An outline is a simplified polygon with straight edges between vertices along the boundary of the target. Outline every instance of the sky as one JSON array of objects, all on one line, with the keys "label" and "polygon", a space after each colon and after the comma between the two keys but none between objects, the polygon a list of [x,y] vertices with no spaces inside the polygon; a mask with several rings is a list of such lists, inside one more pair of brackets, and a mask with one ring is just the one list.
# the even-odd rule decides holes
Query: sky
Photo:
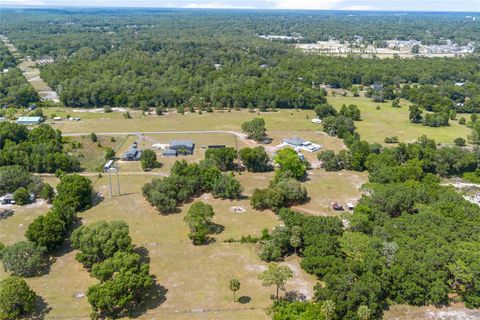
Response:
[{"label": "sky", "polygon": [[56,0],[0,0],[0,6],[5,5],[34,6],[61,6],[65,7],[74,6],[101,7],[151,7],[196,8],[233,9],[285,9],[330,10],[352,10],[356,11],[363,10],[402,11],[466,11],[480,13],[480,0],[359,0],[355,1],[351,0],[245,0],[78,0],[74,1]]}]

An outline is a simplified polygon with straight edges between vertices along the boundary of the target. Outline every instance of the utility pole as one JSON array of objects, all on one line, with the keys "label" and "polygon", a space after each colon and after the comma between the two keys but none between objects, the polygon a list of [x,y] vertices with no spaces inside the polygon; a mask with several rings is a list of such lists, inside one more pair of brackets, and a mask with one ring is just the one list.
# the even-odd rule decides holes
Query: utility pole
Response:
[{"label": "utility pole", "polygon": [[113,197],[112,190],[112,184],[111,177],[111,173],[110,169],[107,170],[109,174],[109,183],[110,197]]},{"label": "utility pole", "polygon": [[119,180],[119,176],[118,172],[119,170],[120,169],[116,168],[116,172],[117,184],[118,193],[119,197],[121,195],[120,186]]},{"label": "utility pole", "polygon": [[239,153],[237,140],[237,136],[238,135],[234,134],[235,138],[235,145],[237,153],[237,172],[240,176],[241,175],[240,168]]}]

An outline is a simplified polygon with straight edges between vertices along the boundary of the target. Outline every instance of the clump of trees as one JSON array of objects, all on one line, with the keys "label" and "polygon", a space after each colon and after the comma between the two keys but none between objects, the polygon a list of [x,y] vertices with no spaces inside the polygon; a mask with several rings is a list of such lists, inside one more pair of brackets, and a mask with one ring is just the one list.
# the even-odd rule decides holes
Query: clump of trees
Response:
[{"label": "clump of trees", "polygon": [[230,147],[226,147],[224,148],[211,148],[206,150],[205,155],[205,159],[213,164],[222,171],[229,171],[234,169],[235,165],[235,161],[237,158],[237,152],[234,148]]},{"label": "clump of trees", "polygon": [[77,249],[81,252],[76,254],[76,259],[86,267],[90,268],[96,263],[101,262],[112,257],[117,251],[131,252],[133,248],[129,234],[129,229],[127,223],[120,221],[116,221],[108,222],[102,221],[92,224],[79,227],[72,233],[71,240],[72,248]]},{"label": "clump of trees", "polygon": [[348,105],[348,107],[344,104],[343,104],[340,109],[339,114],[349,118],[355,121],[360,121],[361,119],[361,113],[359,109],[356,105],[352,104]]},{"label": "clump of trees", "polygon": [[210,205],[199,201],[193,203],[189,209],[184,219],[190,230],[189,237],[195,245],[199,245],[203,244],[208,241],[208,236],[211,232],[212,226],[212,219],[214,215],[213,207]]},{"label": "clump of trees", "polygon": [[254,189],[253,193],[250,199],[250,202],[253,208],[260,210],[271,209],[276,212],[281,208],[303,203],[308,200],[307,189],[297,180],[290,177],[286,177],[271,182],[269,187],[265,189]]},{"label": "clump of trees", "polygon": [[48,262],[46,254],[46,249],[37,245],[34,242],[22,241],[6,247],[1,252],[1,258],[4,269],[17,276],[26,277],[34,277],[43,273],[48,266]]},{"label": "clump of trees", "polygon": [[147,149],[143,151],[140,157],[141,166],[144,171],[147,171],[156,168],[160,166],[160,164],[157,160],[156,152],[150,149]]},{"label": "clump of trees", "polygon": [[285,148],[278,151],[274,158],[274,163],[278,166],[278,170],[276,172],[276,177],[285,176],[290,176],[298,180],[305,179],[306,171],[309,165],[307,161],[300,158],[296,151],[291,148]]},{"label": "clump of trees", "polygon": [[101,221],[93,224],[82,226],[74,231],[71,237],[72,247],[80,251],[76,256],[77,260],[90,270],[92,275],[101,282],[88,288],[87,295],[88,300],[92,307],[95,317],[109,317],[114,318],[127,313],[138,307],[148,296],[155,283],[153,277],[149,272],[149,264],[145,263],[140,255],[134,252],[134,247],[131,242],[128,225],[122,221],[115,221],[109,222]]},{"label": "clump of trees", "polygon": [[14,320],[29,317],[35,309],[35,299],[36,295],[34,291],[32,291],[24,279],[16,276],[10,276],[0,281],[0,319],[5,320]]},{"label": "clump of trees", "polygon": [[[57,187],[57,195],[53,202],[53,208],[47,214],[37,217],[29,226],[25,234],[27,239],[38,246],[45,249],[48,254],[55,251],[63,242],[68,233],[71,229],[76,216],[76,211],[85,209],[91,206],[93,189],[91,182],[88,178],[76,175],[64,175]],[[52,190],[47,187],[49,195]]]},{"label": "clump of trees", "polygon": [[248,137],[258,142],[264,141],[266,137],[267,137],[265,125],[265,120],[262,118],[254,118],[253,120],[242,123],[241,127],[242,131],[246,133]]},{"label": "clump of trees", "polygon": [[273,170],[273,166],[272,165],[269,157],[265,150],[265,148],[261,146],[250,148],[242,148],[239,152],[239,156],[243,164],[244,164],[248,171],[253,172],[265,172]]},{"label": "clump of trees", "polygon": [[170,176],[159,179],[155,179],[145,185],[142,189],[144,197],[162,213],[166,213],[173,212],[180,205],[189,201],[194,197],[204,192],[212,192],[214,197],[233,199],[237,199],[241,192],[241,185],[230,173],[222,173],[218,167],[209,160],[202,161],[200,164],[195,163],[189,164],[184,160],[180,161],[176,161],[171,170]]},{"label": "clump of trees", "polygon": [[26,126],[8,122],[0,122],[0,167],[5,166],[20,165],[29,171],[34,172],[46,172],[53,173],[57,171],[71,172],[80,170],[79,160],[67,154],[63,149],[63,143],[60,131],[52,128],[46,124],[42,124],[35,128],[29,131]]},{"label": "clump of trees", "polygon": [[6,73],[0,73],[0,104],[12,105],[19,107],[28,107],[32,103],[39,101],[39,97],[37,93],[31,85],[22,74],[21,70],[17,68],[12,66]]}]

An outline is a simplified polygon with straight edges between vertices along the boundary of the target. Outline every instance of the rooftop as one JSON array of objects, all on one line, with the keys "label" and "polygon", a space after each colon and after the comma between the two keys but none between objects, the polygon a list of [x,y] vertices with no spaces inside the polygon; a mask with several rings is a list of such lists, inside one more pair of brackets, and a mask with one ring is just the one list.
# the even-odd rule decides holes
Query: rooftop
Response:
[{"label": "rooftop", "polygon": [[17,122],[40,122],[42,121],[42,117],[38,116],[22,116],[17,119]]},{"label": "rooftop", "polygon": [[291,137],[293,138],[289,138],[283,139],[283,142],[289,144],[297,146],[303,145],[302,144],[307,141],[297,137]]},{"label": "rooftop", "polygon": [[189,148],[193,148],[193,141],[189,140],[173,140],[169,143],[170,145],[170,149],[171,147],[180,146]]}]

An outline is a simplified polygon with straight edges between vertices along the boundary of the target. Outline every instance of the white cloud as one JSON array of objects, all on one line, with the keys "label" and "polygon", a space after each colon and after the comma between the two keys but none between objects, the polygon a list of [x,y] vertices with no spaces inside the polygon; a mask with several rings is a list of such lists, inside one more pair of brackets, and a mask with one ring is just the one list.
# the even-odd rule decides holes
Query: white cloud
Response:
[{"label": "white cloud", "polygon": [[41,0],[4,0],[0,1],[0,5],[11,5],[16,6],[14,5],[27,6],[38,6],[45,5],[45,2]]},{"label": "white cloud", "polygon": [[354,11],[365,11],[374,10],[378,10],[378,8],[374,6],[368,5],[352,5],[354,6],[350,6],[341,8],[341,10]]},{"label": "white cloud", "polygon": [[184,8],[199,9],[249,9],[253,9],[254,7],[241,6],[237,6],[226,3],[218,2],[212,2],[208,3],[190,3],[182,7]]},{"label": "white cloud", "polygon": [[339,3],[343,2],[343,0],[270,0],[274,7],[278,9],[297,9],[318,10],[322,10],[335,9]]}]

